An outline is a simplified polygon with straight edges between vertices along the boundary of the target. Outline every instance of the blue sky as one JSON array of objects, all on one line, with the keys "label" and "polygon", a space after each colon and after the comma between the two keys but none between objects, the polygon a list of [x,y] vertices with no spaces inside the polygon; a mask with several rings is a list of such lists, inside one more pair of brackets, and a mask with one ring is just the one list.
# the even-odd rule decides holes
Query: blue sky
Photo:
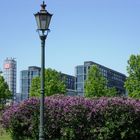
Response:
[{"label": "blue sky", "polygon": [[[74,75],[74,67],[77,65],[82,65],[84,61],[94,61],[98,63],[118,71],[122,73],[127,74],[126,70],[127,62],[131,54],[140,54],[140,0],[58,0],[47,0],[47,10],[53,14],[52,20],[50,26],[51,32],[50,32],[46,41],[46,67],[50,67],[59,71],[69,74]],[[11,1],[1,0],[0,9],[0,18],[1,16],[0,25],[0,68],[3,69],[3,62],[6,57],[12,57],[16,58],[17,62],[17,76],[18,74],[17,80],[18,86],[20,82],[19,75],[19,71],[26,69],[30,66],[34,65],[36,66],[40,66],[40,40],[36,31],[37,26],[36,25],[35,19],[33,14],[39,11],[40,9],[41,0],[15,0]]]}]

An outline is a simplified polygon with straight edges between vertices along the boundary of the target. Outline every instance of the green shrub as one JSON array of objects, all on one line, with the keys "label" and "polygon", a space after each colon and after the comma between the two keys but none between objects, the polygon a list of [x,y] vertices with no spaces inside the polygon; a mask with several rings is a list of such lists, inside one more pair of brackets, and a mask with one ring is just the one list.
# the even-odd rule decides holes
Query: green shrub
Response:
[{"label": "green shrub", "polygon": [[[131,99],[123,98],[104,98],[104,97],[97,99],[88,99],[81,97],[56,96],[55,96],[45,98],[45,138],[51,140],[111,140],[138,140],[140,137],[140,100]],[[26,139],[37,140],[39,133],[39,99],[35,98],[31,98],[28,100],[24,101],[20,104],[14,105],[5,110],[2,117],[3,121],[3,125],[6,130],[10,132],[13,139],[18,140],[22,140]]]}]

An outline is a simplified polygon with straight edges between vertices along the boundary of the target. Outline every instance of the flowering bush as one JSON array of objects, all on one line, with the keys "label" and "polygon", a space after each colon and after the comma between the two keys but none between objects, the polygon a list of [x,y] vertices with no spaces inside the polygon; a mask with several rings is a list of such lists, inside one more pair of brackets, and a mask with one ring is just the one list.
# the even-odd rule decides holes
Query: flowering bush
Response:
[{"label": "flowering bush", "polygon": [[[55,96],[45,98],[45,135],[46,139],[50,139],[73,140],[110,140],[133,139],[138,140],[140,136],[140,100],[129,99],[125,98],[106,98],[104,97],[96,99],[89,99],[82,97]],[[38,139],[39,132],[39,98],[31,98],[28,100],[26,100],[19,104],[11,106],[5,110],[2,117],[3,121],[3,125],[6,130],[10,132],[13,139],[16,140],[31,139],[35,140]]]}]

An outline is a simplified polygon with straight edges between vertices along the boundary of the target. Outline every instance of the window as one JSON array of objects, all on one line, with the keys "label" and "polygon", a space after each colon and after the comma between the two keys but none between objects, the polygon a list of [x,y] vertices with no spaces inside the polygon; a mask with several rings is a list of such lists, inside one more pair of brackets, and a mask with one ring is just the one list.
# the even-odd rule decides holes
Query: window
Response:
[{"label": "window", "polygon": [[82,92],[83,90],[83,84],[82,83],[78,83],[77,86],[77,91],[78,91]]},{"label": "window", "polygon": [[77,66],[77,74],[80,75],[81,73],[81,76],[84,72],[84,67],[83,66],[79,66],[78,68]]},{"label": "window", "polygon": [[83,75],[78,75],[77,78],[77,82],[83,82],[84,78],[83,80]]}]

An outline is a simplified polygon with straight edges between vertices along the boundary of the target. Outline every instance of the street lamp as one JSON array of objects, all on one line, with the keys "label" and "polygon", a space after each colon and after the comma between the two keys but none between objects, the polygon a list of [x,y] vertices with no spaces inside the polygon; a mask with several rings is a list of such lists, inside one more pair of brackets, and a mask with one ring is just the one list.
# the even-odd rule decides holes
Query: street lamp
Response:
[{"label": "street lamp", "polygon": [[37,24],[38,28],[37,30],[39,34],[41,41],[41,86],[40,103],[40,118],[39,135],[39,140],[45,140],[44,131],[44,89],[45,83],[44,85],[45,77],[45,41],[47,37],[49,30],[49,25],[51,20],[52,14],[49,13],[45,8],[46,6],[44,0],[42,6],[41,4],[41,9],[39,13],[34,14]]}]

